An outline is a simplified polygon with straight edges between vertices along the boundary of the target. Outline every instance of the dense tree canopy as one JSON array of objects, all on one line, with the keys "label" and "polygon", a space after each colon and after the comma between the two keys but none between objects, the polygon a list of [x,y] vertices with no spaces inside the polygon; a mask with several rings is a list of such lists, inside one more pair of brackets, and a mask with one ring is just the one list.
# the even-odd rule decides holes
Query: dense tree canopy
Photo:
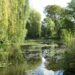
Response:
[{"label": "dense tree canopy", "polygon": [[[7,58],[6,56],[8,55],[8,59],[11,55],[12,52],[13,55],[12,56],[16,57],[16,55],[14,55],[14,51],[18,50],[17,51],[17,53],[16,53],[18,56],[16,59],[20,57],[22,57],[21,51],[20,48],[20,43],[21,45],[24,41],[25,36],[26,32],[26,27],[25,27],[27,19],[28,19],[29,9],[29,1],[27,0],[11,0],[13,1],[9,0],[1,0],[0,3],[0,50],[3,52],[8,52],[5,54],[3,53],[2,56],[4,55],[5,58]],[[15,49],[17,50],[12,50]],[[6,61],[7,63],[7,60]]]},{"label": "dense tree canopy", "polygon": [[[52,21],[52,19],[48,17],[44,19],[44,21],[43,21],[43,27],[46,28],[44,33],[44,29],[42,29],[43,32],[42,33],[46,38],[51,38],[54,37],[54,34],[55,34],[54,28],[55,29],[55,24],[54,21]],[[45,34],[44,34],[45,33]]]},{"label": "dense tree canopy", "polygon": [[22,0],[24,1],[18,0],[20,1],[16,0],[17,1],[13,0],[14,1],[6,0],[1,0],[0,3],[0,15],[1,13],[0,18],[0,22],[1,20],[0,25],[0,34],[1,38],[0,41],[6,42],[3,40],[7,39],[7,40],[12,43],[16,43],[20,42],[20,43],[24,40],[22,39],[26,36],[24,35],[26,32],[25,25],[28,15],[27,17],[29,8],[28,0]]},{"label": "dense tree canopy", "polygon": [[[48,21],[45,21],[46,25],[47,24],[49,20],[49,19],[53,19],[51,20],[53,21],[55,25],[50,25],[52,26],[48,28],[50,28],[50,29],[54,26],[54,30],[51,32],[53,33],[52,36],[54,36],[56,38],[60,39],[61,37],[61,29],[62,27],[61,20],[63,17],[63,13],[65,12],[64,8],[61,7],[57,5],[50,5],[46,6],[44,11],[46,15],[46,17],[49,17],[47,19]],[[44,26],[45,26],[45,25],[44,24]]]},{"label": "dense tree canopy", "polygon": [[27,38],[37,38],[41,36],[41,17],[40,13],[35,10],[31,10],[29,19],[28,20],[26,27],[28,31],[27,34]]},{"label": "dense tree canopy", "polygon": [[58,19],[60,16],[61,18],[61,16],[64,11],[65,10],[61,7],[57,5],[49,5],[45,7],[45,11],[44,11],[46,15],[47,16],[53,19]]}]

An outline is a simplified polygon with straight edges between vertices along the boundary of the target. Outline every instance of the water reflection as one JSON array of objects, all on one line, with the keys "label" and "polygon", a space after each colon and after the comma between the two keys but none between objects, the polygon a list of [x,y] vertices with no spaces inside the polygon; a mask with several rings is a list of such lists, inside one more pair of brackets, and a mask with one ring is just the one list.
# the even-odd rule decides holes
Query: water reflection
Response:
[{"label": "water reflection", "polygon": [[63,75],[63,72],[65,71],[61,70],[58,71],[48,70],[45,65],[46,59],[42,57],[42,63],[36,70],[32,71],[32,73],[28,75]]},{"label": "water reflection", "polygon": [[37,68],[41,63],[41,48],[40,48],[33,46],[26,46],[28,47],[23,46],[22,49],[23,47],[23,53],[25,60],[26,61],[28,66],[28,70],[32,70]]},{"label": "water reflection", "polygon": [[[10,55],[8,58],[8,60],[10,63],[9,65],[2,67],[4,66],[0,67],[0,75],[28,75],[28,71],[36,69],[41,63],[41,55],[40,57],[41,53],[40,50],[41,52],[40,48],[33,47],[29,46],[24,46],[26,47],[22,47],[23,52],[22,52],[25,62],[23,63],[16,63],[12,64],[13,62],[11,61],[12,59],[11,59],[13,55],[13,58],[15,54],[15,57],[13,60],[15,63],[16,60],[18,62],[16,59],[15,61],[14,60],[17,56],[16,57],[15,53]],[[19,53],[19,55],[20,55],[20,54]],[[10,57],[10,58],[9,59],[9,57]],[[10,60],[10,61],[9,61],[9,60]]]},{"label": "water reflection", "polygon": [[[62,58],[63,56],[64,50],[63,48],[62,52],[59,50],[57,49],[56,51],[56,46],[52,46],[48,47],[45,47],[41,48],[42,53],[41,56],[42,61],[41,65],[36,68],[35,70],[29,71],[28,70],[28,75],[63,75],[64,70],[63,72],[62,68],[61,64],[62,66],[61,62],[63,61],[60,61],[64,58]],[[53,64],[53,62],[54,62],[54,63]],[[60,64],[60,65],[59,66],[59,64]],[[56,66],[55,67],[55,65],[56,65]],[[60,67],[61,67],[61,68],[60,69]],[[54,72],[54,70],[55,70],[55,71]]]},{"label": "water reflection", "polygon": [[4,68],[0,68],[0,74],[3,75],[63,75],[64,70],[63,72],[62,68],[63,69],[62,67],[64,67],[60,65],[62,65],[61,61],[62,63],[63,57],[62,59],[64,50],[63,48],[61,49],[56,47],[56,44],[54,47],[54,45],[46,47],[39,47],[27,45],[23,45],[25,46],[22,46],[22,50],[23,52],[22,53],[25,61],[24,64],[21,64],[17,65],[19,64],[11,65],[10,65]]}]

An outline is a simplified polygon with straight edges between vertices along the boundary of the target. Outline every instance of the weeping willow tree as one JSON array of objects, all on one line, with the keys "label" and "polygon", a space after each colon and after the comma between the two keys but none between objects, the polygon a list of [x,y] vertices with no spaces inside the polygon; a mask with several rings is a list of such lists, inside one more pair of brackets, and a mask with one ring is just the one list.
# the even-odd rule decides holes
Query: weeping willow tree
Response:
[{"label": "weeping willow tree", "polygon": [[[11,50],[15,51],[13,50],[14,48],[12,47],[20,47],[20,46],[23,42],[27,31],[25,26],[26,24],[27,18],[28,20],[29,8],[29,1],[27,0],[0,0],[0,50],[8,50],[8,52],[13,52]],[[16,48],[18,52],[18,50],[20,49]]]}]

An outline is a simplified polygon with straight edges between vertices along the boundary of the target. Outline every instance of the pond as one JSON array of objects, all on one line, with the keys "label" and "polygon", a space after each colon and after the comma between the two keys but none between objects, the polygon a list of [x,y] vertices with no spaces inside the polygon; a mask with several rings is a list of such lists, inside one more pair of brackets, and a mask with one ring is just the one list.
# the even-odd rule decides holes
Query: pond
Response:
[{"label": "pond", "polygon": [[33,46],[28,46],[30,45],[26,46],[23,46],[23,50],[24,48],[25,50],[26,51],[24,55],[26,58],[24,59],[27,59],[28,63],[27,61],[28,65],[30,65],[29,68],[29,70],[25,73],[28,75],[63,75],[64,71],[63,64],[63,55],[66,49],[64,48],[67,48],[63,46],[59,47],[59,46],[55,44],[52,44],[48,46],[39,46],[41,47]]},{"label": "pond", "polygon": [[18,66],[18,64],[14,66],[12,65],[8,67],[4,68],[2,68],[4,67],[0,68],[0,75],[63,75],[64,71],[64,59],[63,61],[64,57],[64,55],[63,57],[65,50],[66,52],[66,47],[62,45],[63,46],[59,46],[58,44],[51,43],[53,44],[50,44],[46,46],[36,46],[32,45],[34,46],[28,45],[23,45],[22,48],[24,58],[25,62],[24,64],[19,64]]}]

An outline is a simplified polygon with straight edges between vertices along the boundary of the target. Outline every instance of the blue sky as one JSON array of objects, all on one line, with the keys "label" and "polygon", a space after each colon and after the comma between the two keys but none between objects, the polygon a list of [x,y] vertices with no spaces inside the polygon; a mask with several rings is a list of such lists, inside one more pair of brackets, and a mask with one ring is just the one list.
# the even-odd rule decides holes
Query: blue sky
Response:
[{"label": "blue sky", "polygon": [[55,5],[60,5],[62,7],[66,7],[67,5],[71,0],[30,0],[30,4],[31,8],[33,8],[40,12],[43,19],[44,17],[44,13],[43,15],[44,8],[45,6],[50,5],[57,4]]}]

